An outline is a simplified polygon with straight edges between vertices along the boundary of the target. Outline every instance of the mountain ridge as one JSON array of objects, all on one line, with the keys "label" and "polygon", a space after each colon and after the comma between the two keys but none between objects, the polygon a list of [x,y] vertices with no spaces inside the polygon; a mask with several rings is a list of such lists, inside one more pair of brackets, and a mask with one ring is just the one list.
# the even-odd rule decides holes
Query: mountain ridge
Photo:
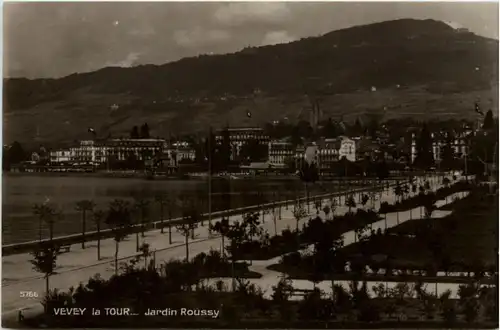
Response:
[{"label": "mountain ridge", "polygon": [[[449,106],[456,113],[467,116],[474,100],[480,97],[487,106],[497,112],[498,68],[498,41],[457,30],[442,21],[403,19],[376,23],[333,31],[318,37],[311,37],[284,44],[259,47],[249,47],[235,53],[214,55],[201,55],[159,65],[142,65],[129,68],[109,67],[86,73],[77,73],[58,79],[38,79],[12,78],[4,79],[4,137],[8,140],[31,136],[40,141],[63,139],[71,132],[78,138],[84,137],[87,126],[96,126],[101,133],[125,134],[134,123],[148,121],[154,133],[161,135],[201,129],[210,121],[216,126],[226,121],[232,124],[257,124],[274,119],[291,118],[307,118],[311,99],[320,101],[324,116],[359,113],[392,109],[391,115],[403,115],[412,111],[445,113]],[[43,126],[38,136],[32,136],[36,125]],[[85,125],[84,129],[71,129],[75,122]],[[243,117],[247,109],[254,114],[251,119]],[[109,110],[114,103],[120,106],[118,111]]]}]

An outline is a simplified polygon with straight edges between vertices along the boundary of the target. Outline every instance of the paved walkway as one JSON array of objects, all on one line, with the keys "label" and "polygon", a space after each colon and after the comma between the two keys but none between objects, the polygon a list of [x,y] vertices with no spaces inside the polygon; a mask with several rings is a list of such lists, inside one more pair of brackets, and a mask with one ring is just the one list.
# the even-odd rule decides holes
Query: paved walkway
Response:
[{"label": "paved walkway", "polygon": [[[260,278],[256,279],[248,279],[247,281],[261,288],[265,293],[265,297],[270,298],[273,291],[273,287],[278,283],[283,274],[269,269],[267,267],[280,262],[282,257],[279,256],[268,260],[258,261],[254,261],[249,269],[264,275]],[[415,209],[397,213],[388,213],[386,219],[373,223],[373,228],[375,231],[379,229],[384,230],[387,222],[387,229],[407,221],[414,219],[421,219],[419,214],[420,207]],[[429,291],[441,294],[447,290],[451,291],[453,296],[457,295],[459,284],[447,283],[424,283],[424,288],[427,284]],[[292,280],[292,284],[295,289],[310,290],[314,288],[314,284],[310,281],[306,280]],[[393,288],[399,283],[395,282],[367,281],[369,294],[374,295],[373,287],[382,284],[387,288]],[[440,200],[435,203],[436,207],[440,207],[448,204],[455,198],[463,198],[467,196],[468,192],[463,193],[456,193],[451,195],[445,200]],[[326,294],[332,295],[331,281],[323,281],[315,285]],[[355,231],[350,231],[343,234],[344,246],[355,243]],[[432,218],[442,218],[451,214],[451,211],[434,210],[432,214]],[[207,279],[206,281],[212,284],[220,280],[224,282],[227,287],[230,287],[232,279],[228,278]],[[348,290],[350,281],[335,281],[335,284],[340,285]],[[313,249],[313,244],[307,248],[301,251],[301,253],[311,252]],[[444,272],[437,275],[444,276]],[[411,219],[410,214],[414,215]],[[366,235],[370,236],[369,231]],[[300,299],[299,296],[294,298]]]},{"label": "paved walkway", "polygon": [[[81,282],[85,282],[92,276],[98,273],[104,278],[109,278],[114,272],[113,260],[115,249],[114,241],[110,239],[101,241],[101,255],[103,259],[98,262],[96,256],[96,242],[89,243],[87,248],[83,250],[76,244],[72,246],[71,252],[60,255],[57,261],[58,266],[57,273],[50,277],[50,287],[65,290],[72,286],[76,286]],[[2,312],[4,316],[14,313],[20,309],[40,308],[39,298],[24,298],[20,296],[20,291],[32,291],[37,293],[39,297],[43,296],[45,289],[45,282],[41,275],[32,270],[30,262],[31,257],[28,253],[2,257],[2,268],[4,280],[2,284]],[[152,250],[156,250],[155,257],[157,262],[178,258],[185,258],[185,251],[184,238],[173,229],[172,234],[173,244],[169,245],[167,232],[162,234],[157,230],[146,233],[145,241],[150,244]],[[211,249],[221,249],[221,239],[217,237],[209,238],[208,233],[208,226],[195,229],[196,239],[190,242],[189,251],[191,258],[202,252],[207,252]],[[286,228],[295,228],[296,223],[292,211],[292,207],[287,208],[281,207],[282,219],[277,221],[277,229],[279,233]],[[124,242],[120,243],[119,252],[119,258],[123,259],[136,255],[135,246],[135,235],[131,235]],[[384,201],[392,203],[396,200],[392,189],[381,194],[377,194],[376,208]],[[274,233],[274,224],[270,215],[266,215],[263,226],[272,236]],[[434,191],[441,186],[439,178],[433,179],[428,177]],[[335,214],[339,215],[347,212],[347,207],[337,207]],[[310,217],[315,214],[315,208],[312,204],[310,209],[313,214],[307,216],[300,223],[300,227]],[[230,217],[230,221],[241,220],[241,214]],[[372,206],[371,201],[367,203],[367,207]],[[329,203],[330,199],[326,199],[323,203]],[[340,203],[344,203],[345,198],[342,198]]]}]

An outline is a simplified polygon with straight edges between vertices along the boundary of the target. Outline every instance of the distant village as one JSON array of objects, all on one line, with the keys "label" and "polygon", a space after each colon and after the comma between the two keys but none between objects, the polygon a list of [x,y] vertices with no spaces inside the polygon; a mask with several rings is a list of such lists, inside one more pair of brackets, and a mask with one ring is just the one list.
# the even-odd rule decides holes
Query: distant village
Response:
[{"label": "distant village", "polygon": [[[288,136],[278,136],[271,129],[280,123],[275,121],[266,128],[258,127],[227,127],[207,132],[206,136],[199,139],[187,138],[167,139],[150,137],[147,123],[140,127],[133,127],[128,138],[98,138],[94,129],[89,127],[89,137],[66,149],[47,150],[42,146],[25,160],[9,167],[9,171],[22,172],[112,172],[116,171],[143,172],[158,174],[174,174],[179,173],[190,174],[206,172],[211,165],[213,172],[250,173],[274,172],[279,173],[294,173],[303,162],[314,163],[321,173],[345,172],[346,164],[381,163],[390,164],[391,168],[407,169],[414,164],[422,147],[418,145],[422,137],[422,127],[406,127],[403,134],[393,136],[391,128],[381,123],[371,127],[364,127],[357,121],[349,127],[342,123],[327,123],[321,126],[317,123],[305,123],[308,133],[302,133],[299,128]],[[429,130],[428,148],[432,155],[429,167],[439,167],[445,157],[452,157],[454,165],[461,164],[469,156],[473,137],[482,129],[483,123],[464,123],[453,129]],[[366,170],[358,166],[357,174],[366,175]],[[332,130],[336,130],[335,137],[327,133]]]}]

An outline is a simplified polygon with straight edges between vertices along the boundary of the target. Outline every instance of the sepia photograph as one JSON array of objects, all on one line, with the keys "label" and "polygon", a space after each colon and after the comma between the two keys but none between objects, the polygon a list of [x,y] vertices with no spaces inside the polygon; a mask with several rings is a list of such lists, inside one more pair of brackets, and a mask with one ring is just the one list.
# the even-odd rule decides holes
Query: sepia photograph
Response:
[{"label": "sepia photograph", "polygon": [[499,203],[498,189],[499,131],[499,2],[336,2],[274,1],[178,2],[35,2],[3,2],[2,171],[1,211],[2,215],[2,328],[20,328],[321,329],[498,329],[498,287]]}]

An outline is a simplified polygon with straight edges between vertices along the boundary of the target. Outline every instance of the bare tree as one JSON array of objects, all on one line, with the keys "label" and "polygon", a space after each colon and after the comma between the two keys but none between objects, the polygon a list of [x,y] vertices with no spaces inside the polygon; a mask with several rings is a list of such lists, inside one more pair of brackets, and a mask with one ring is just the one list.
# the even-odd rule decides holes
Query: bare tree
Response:
[{"label": "bare tree", "polygon": [[41,242],[42,238],[42,226],[44,222],[46,223],[53,224],[54,218],[57,215],[54,208],[50,205],[45,203],[43,204],[35,204],[33,207],[33,213],[38,217],[39,221],[39,239]]},{"label": "bare tree", "polygon": [[299,232],[299,224],[300,220],[304,218],[307,214],[307,212],[301,203],[297,201],[295,205],[294,204],[293,215],[296,221],[296,231]]},{"label": "bare tree", "polygon": [[108,226],[112,228],[113,232],[113,238],[115,242],[115,276],[118,272],[118,262],[119,244],[123,239],[127,237],[130,231],[131,225],[131,212],[129,203],[125,201],[121,200],[115,200],[110,203],[108,213],[105,221]]},{"label": "bare tree", "polygon": [[82,213],[82,249],[85,249],[85,245],[86,239],[85,240],[86,224],[86,216],[87,212],[93,212],[93,211],[95,207],[95,203],[91,200],[82,200],[76,203],[76,208],[75,208],[77,211]]},{"label": "bare tree", "polygon": [[93,218],[95,225],[96,223],[97,235],[97,260],[99,260],[101,259],[100,252],[100,241],[101,243],[100,231],[103,218],[104,220],[105,214],[103,211],[99,210],[93,212]]},{"label": "bare tree", "polygon": [[182,222],[176,226],[177,231],[182,234],[185,238],[186,254],[186,262],[190,261],[189,260],[189,238],[194,239],[194,230],[198,227],[198,223],[201,216],[199,211],[197,207],[193,201],[188,201],[187,203],[183,203],[182,208]]}]

